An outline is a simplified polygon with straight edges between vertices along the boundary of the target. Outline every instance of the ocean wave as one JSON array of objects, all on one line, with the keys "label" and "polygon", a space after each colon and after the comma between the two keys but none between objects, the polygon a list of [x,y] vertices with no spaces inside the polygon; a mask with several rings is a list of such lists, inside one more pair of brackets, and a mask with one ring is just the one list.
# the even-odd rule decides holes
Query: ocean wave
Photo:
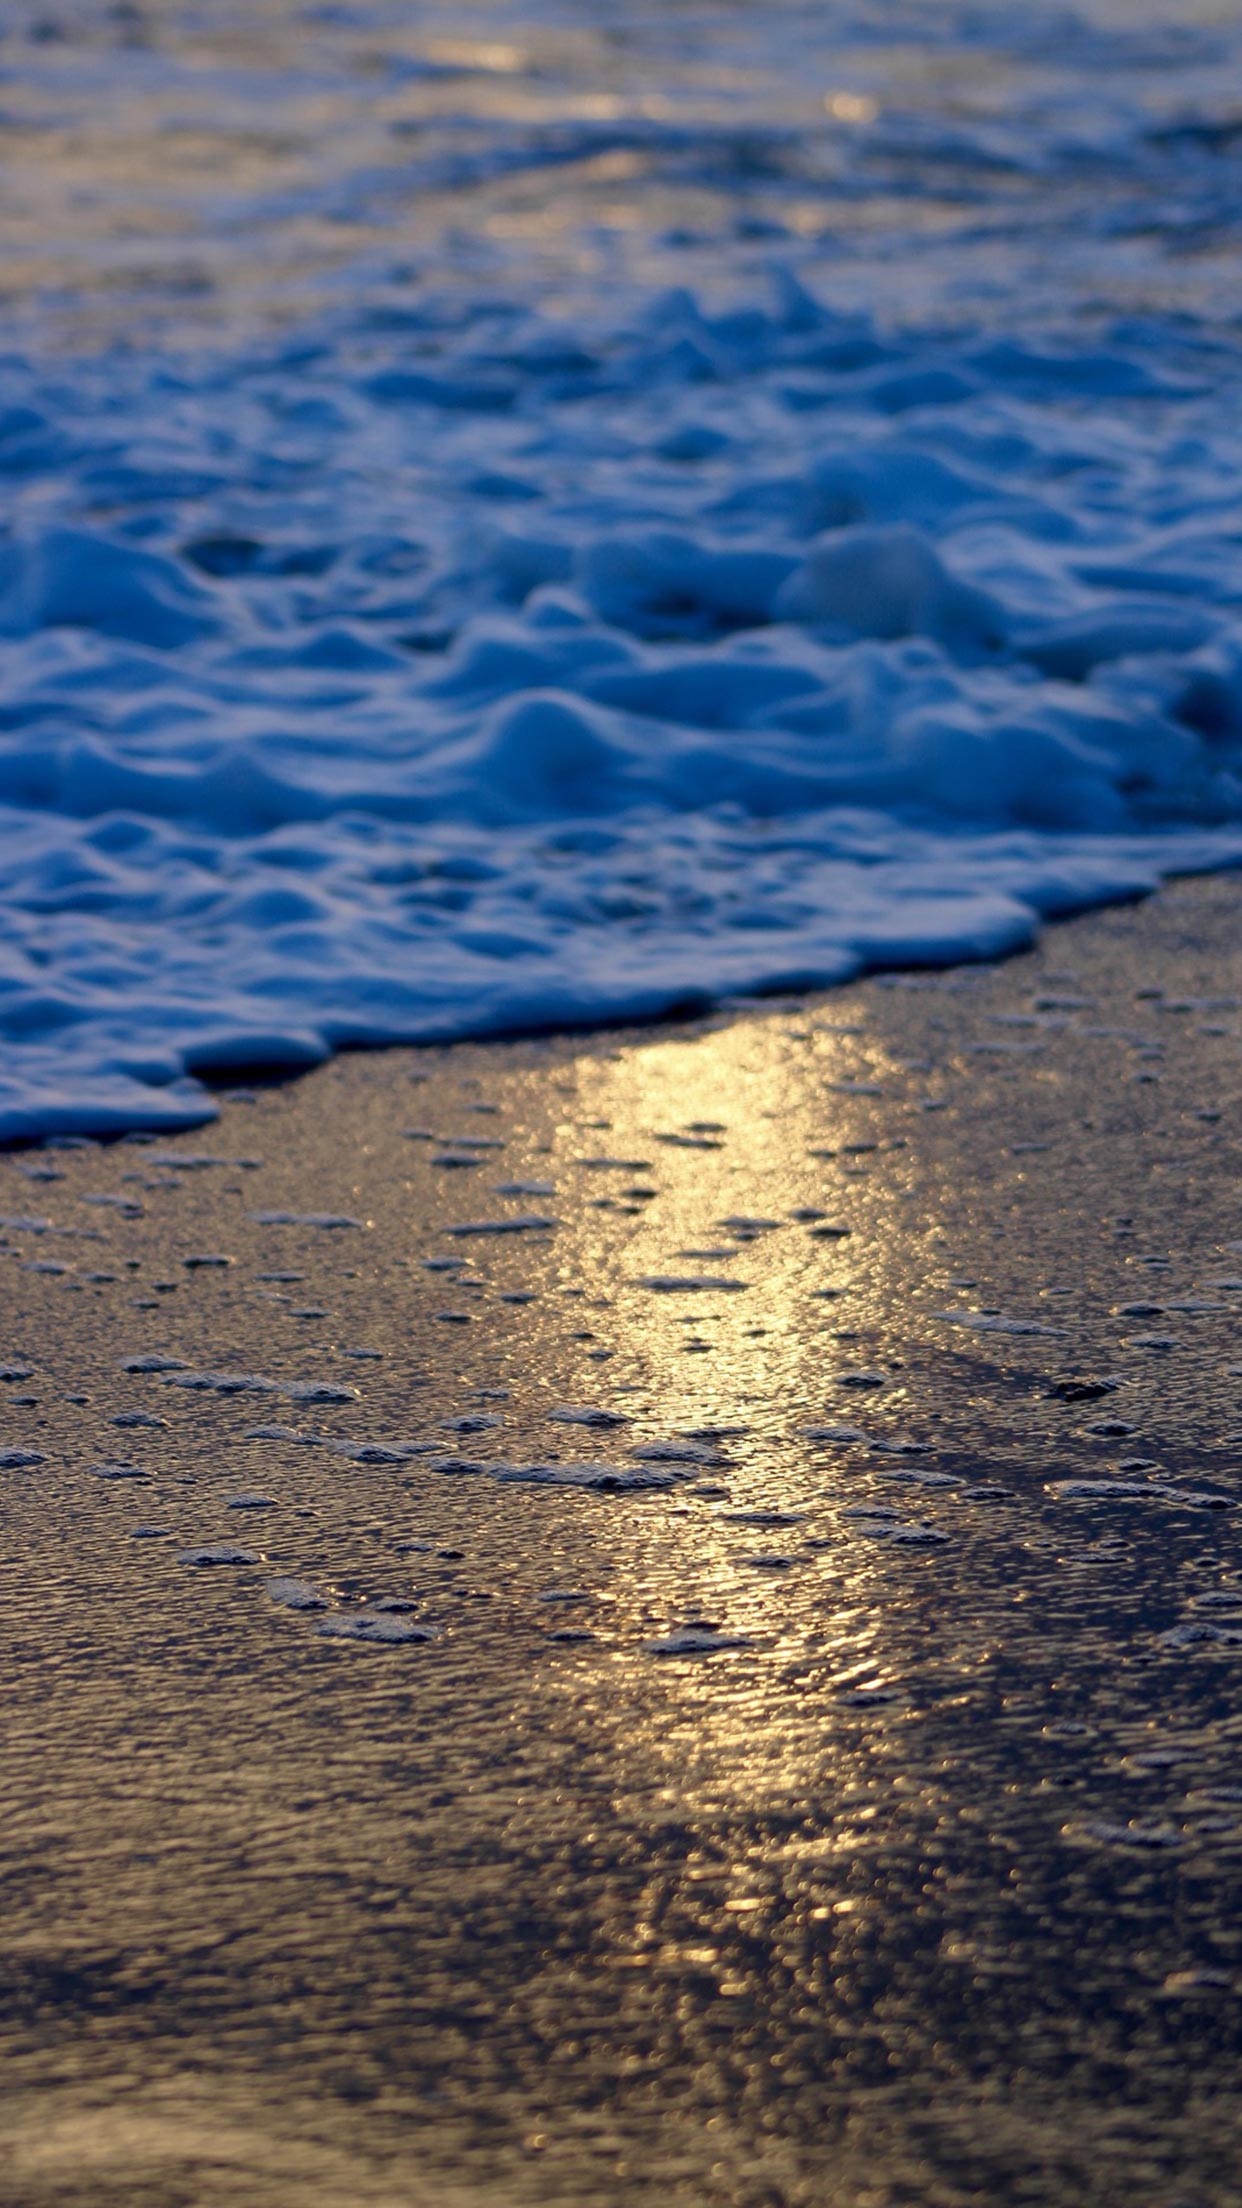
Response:
[{"label": "ocean wave", "polygon": [[[825,985],[872,967],[996,956],[1029,941],[1044,918],[1150,889],[1168,871],[1242,863],[1242,475],[1236,346],[1216,322],[1158,306],[1047,316],[966,303],[887,316],[842,302],[792,228],[715,250],[721,286],[662,288],[631,266],[593,302],[441,242],[431,281],[362,267],[296,317],[191,344],[157,318],[57,358],[38,316],[0,367],[0,469],[10,523],[0,541],[0,1138],[192,1123],[212,1113],[206,1081],[247,1065],[308,1065],[338,1047],[646,1017],[727,995]],[[1186,120],[1209,37],[1189,26],[1180,49],[1181,105],[1133,115],[1112,178],[1170,161],[1212,195],[1224,138]],[[686,118],[607,138],[606,152],[696,161],[735,211],[753,193],[756,154]],[[934,116],[878,130],[871,164],[931,159]],[[1020,169],[1020,142],[1071,159],[1025,109],[988,122]],[[596,158],[577,127],[539,125],[560,161]],[[1120,30],[1078,23],[1083,81]],[[938,161],[964,172],[963,126],[939,115]],[[807,127],[786,117],[783,162],[809,160]],[[1133,35],[1119,82],[1162,66]],[[1119,129],[1115,101],[1096,132],[1096,153]],[[1009,208],[1010,185],[989,181],[985,205]]]}]

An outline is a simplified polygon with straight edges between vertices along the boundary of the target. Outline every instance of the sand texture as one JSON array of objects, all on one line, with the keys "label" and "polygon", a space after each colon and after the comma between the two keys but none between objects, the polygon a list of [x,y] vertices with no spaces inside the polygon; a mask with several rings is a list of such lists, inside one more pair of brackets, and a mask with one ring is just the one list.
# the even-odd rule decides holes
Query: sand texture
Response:
[{"label": "sand texture", "polygon": [[970,2202],[1236,2203],[1242,1774],[1239,1764],[1242,1212],[1238,1211],[1239,883],[1227,877],[1065,926],[1006,967],[872,981],[677,1028],[342,1058],[295,1083],[233,1094],[206,1133],[11,1152],[0,1161],[0,1478],[6,1654],[0,1821],[5,1910],[0,2197],[6,2208],[392,2204],[484,2208],[954,2208]]}]

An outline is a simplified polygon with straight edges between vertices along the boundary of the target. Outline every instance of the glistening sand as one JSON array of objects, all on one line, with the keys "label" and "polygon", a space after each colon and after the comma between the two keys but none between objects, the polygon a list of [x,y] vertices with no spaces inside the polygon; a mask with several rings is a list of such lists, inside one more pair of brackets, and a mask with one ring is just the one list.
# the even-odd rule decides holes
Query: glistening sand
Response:
[{"label": "glistening sand", "polygon": [[[1239,883],[1226,876],[1064,927],[1006,967],[876,982],[677,1029],[340,1059],[295,1085],[227,1102],[207,1136],[12,1153],[1,1163],[5,1692],[0,1841],[6,1896],[1,2199],[11,2208],[375,2202],[764,2208],[1077,2201],[1140,2208],[1236,2202],[1242,1821],[1235,1683],[1241,1652],[1237,1171]],[[555,1223],[502,1235],[452,1231],[521,1217]],[[565,1423],[560,1409],[612,1413],[613,1425]],[[223,1545],[254,1562],[184,1562]],[[603,1488],[555,1479],[590,1463]]]}]

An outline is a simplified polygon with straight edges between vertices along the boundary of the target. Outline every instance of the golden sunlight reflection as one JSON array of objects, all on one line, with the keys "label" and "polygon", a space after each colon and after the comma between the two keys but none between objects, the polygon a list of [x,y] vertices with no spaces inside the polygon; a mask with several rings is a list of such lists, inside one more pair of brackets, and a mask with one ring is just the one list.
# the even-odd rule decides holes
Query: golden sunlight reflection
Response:
[{"label": "golden sunlight reflection", "polygon": [[874,98],[849,91],[840,90],[826,94],[824,100],[825,109],[835,120],[860,125],[872,122],[878,117],[878,104]]},{"label": "golden sunlight reflection", "polygon": [[[807,1800],[842,1782],[846,1765],[826,1771],[823,1733],[805,1725],[801,1679],[840,1706],[903,1719],[902,1664],[893,1641],[935,1614],[926,1556],[873,1541],[859,1518],[875,1491],[871,1458],[844,1439],[854,1431],[900,1447],[911,1413],[902,1354],[908,1308],[910,1156],[903,1130],[918,1105],[909,1070],[858,1021],[824,1012],[793,1024],[780,1013],[722,1023],[688,1037],[658,1033],[574,1058],[563,1070],[559,1117],[523,1163],[555,1187],[560,1225],[530,1273],[549,1309],[575,1308],[598,1357],[575,1400],[611,1404],[631,1419],[622,1443],[606,1433],[592,1453],[680,1465],[676,1486],[609,1515],[597,1555],[587,1533],[582,1572],[607,1565],[608,1603],[639,1618],[660,1661],[645,1670],[633,1750],[661,1778],[669,1803],[709,1808]],[[889,1488],[903,1519],[923,1517],[923,1492]],[[669,1522],[679,1523],[677,1582],[668,1584]],[[569,1461],[593,1451],[576,1439],[560,1453]]]},{"label": "golden sunlight reflection", "polygon": [[531,57],[525,47],[503,42],[457,38],[433,37],[426,42],[426,58],[434,64],[471,70],[475,69],[498,74],[519,74],[530,66]]},{"label": "golden sunlight reflection", "polygon": [[[653,1399],[682,1420],[742,1422],[770,1433],[787,1430],[790,1415],[822,1416],[847,1400],[833,1376],[869,1361],[891,1300],[895,1213],[904,1187],[903,1153],[872,1133],[871,1099],[862,1090],[881,1091],[891,1070],[882,1053],[866,1052],[860,1081],[858,1038],[839,1037],[827,1025],[814,1032],[809,1082],[803,1044],[792,1044],[776,1019],[738,1022],[689,1041],[654,1039],[626,1049],[614,1061],[584,1060],[578,1069],[575,1118],[556,1131],[565,1167],[598,1180],[599,1196],[580,1211],[557,1241],[561,1275],[581,1279],[616,1269],[616,1295],[625,1348]],[[899,1375],[888,1375],[884,1390],[886,1417],[903,1398]]]}]

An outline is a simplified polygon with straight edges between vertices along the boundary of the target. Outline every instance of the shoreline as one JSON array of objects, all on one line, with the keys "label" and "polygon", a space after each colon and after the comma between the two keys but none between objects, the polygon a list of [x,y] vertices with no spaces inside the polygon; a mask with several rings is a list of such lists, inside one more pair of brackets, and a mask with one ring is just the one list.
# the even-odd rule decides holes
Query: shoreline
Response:
[{"label": "shoreline", "polygon": [[[900,986],[904,978],[973,971],[1024,958],[1042,947],[1048,933],[1109,911],[1140,906],[1188,882],[1226,880],[1242,872],[1242,846],[1222,830],[1222,852],[1192,862],[1188,854],[1162,871],[1146,867],[1131,889],[1077,890],[1071,900],[1043,911],[1011,907],[1003,923],[994,916],[989,934],[972,939],[968,929],[955,951],[907,942],[891,956],[858,954],[858,965],[830,975],[823,965],[730,992],[705,986],[657,992],[652,1006],[574,1016],[566,995],[557,1014],[457,1028],[456,1023],[407,1036],[387,1033],[332,1040],[313,1030],[279,1037],[270,1057],[250,1056],[239,1044],[202,1046],[181,1047],[175,1054],[180,1071],[161,1088],[145,1084],[131,1099],[95,1106],[62,1100],[71,1078],[62,1072],[55,1083],[55,1099],[36,1108],[0,1103],[0,1155],[68,1140],[107,1144],[128,1138],[168,1139],[214,1125],[233,1094],[251,1087],[282,1087],[346,1056],[559,1042],[606,1046],[610,1037],[667,1031],[721,1018],[762,1018],[772,1005],[820,1000],[868,983]],[[84,1069],[87,1085],[112,1082],[116,1070],[106,1065]],[[188,1081],[202,1094],[201,1114],[195,1098],[177,1092]],[[1053,846],[1048,855],[1050,865],[1066,857]],[[158,1100],[175,1098],[171,1112]]]}]

